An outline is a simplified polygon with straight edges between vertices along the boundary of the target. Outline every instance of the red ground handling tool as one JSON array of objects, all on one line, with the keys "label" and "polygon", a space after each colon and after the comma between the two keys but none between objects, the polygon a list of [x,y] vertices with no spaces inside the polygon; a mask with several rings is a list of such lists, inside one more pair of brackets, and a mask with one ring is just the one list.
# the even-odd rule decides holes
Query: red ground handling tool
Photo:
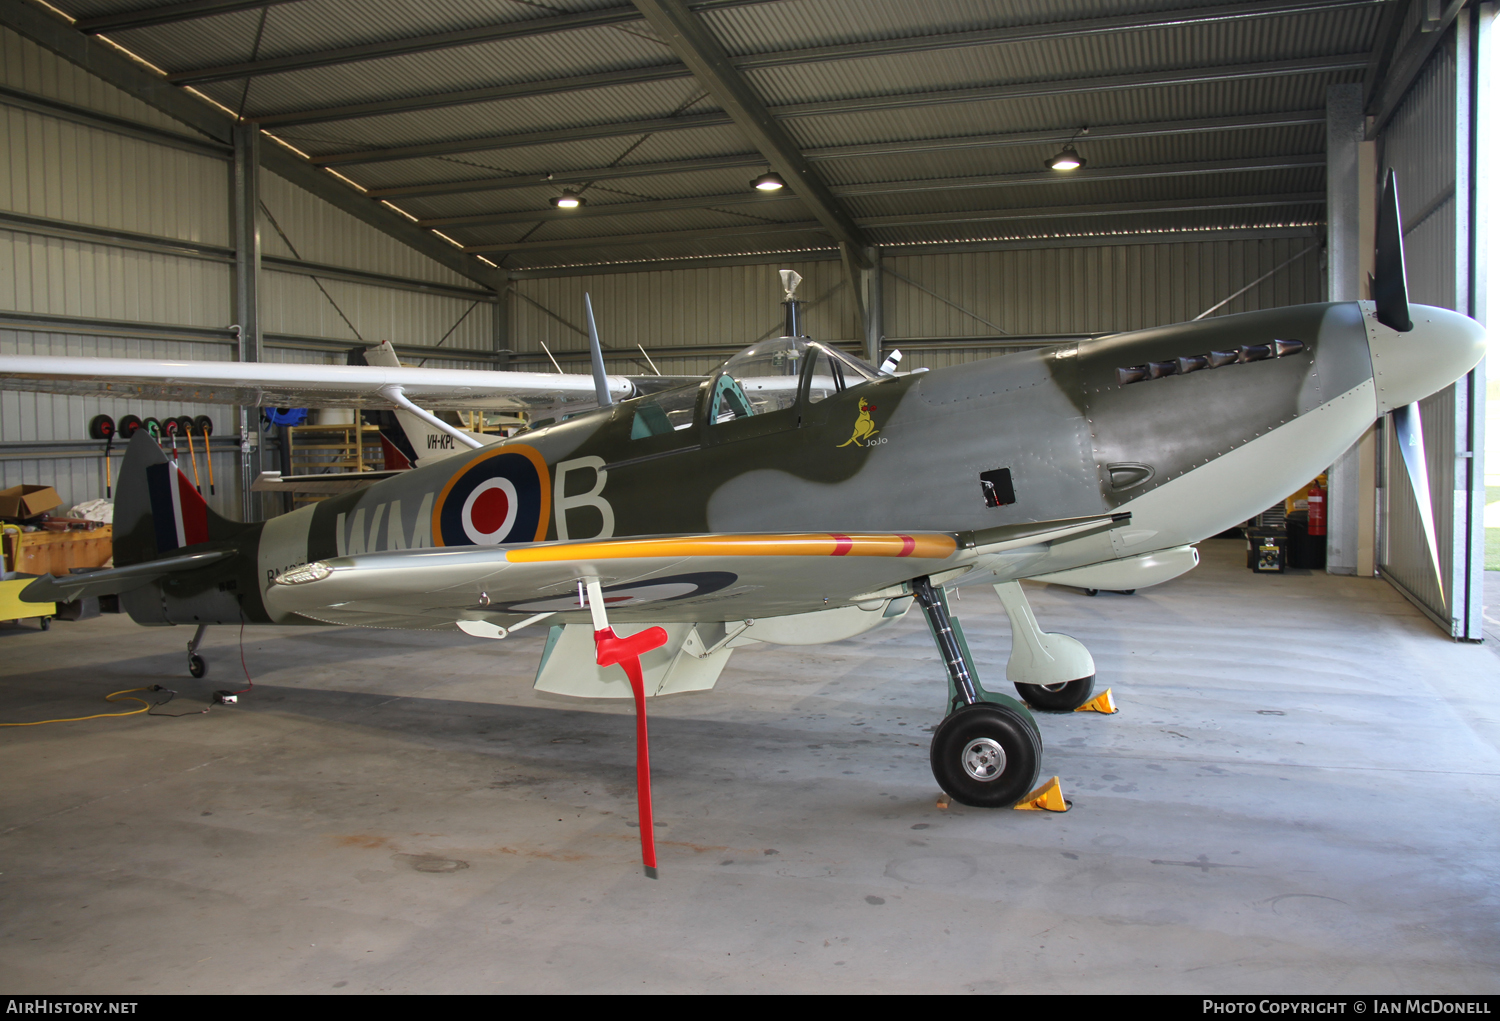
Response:
[{"label": "red ground handling tool", "polygon": [[643,675],[639,655],[664,645],[668,639],[667,631],[660,627],[652,627],[632,636],[618,637],[608,623],[600,584],[596,579],[585,583],[587,599],[594,623],[597,663],[601,666],[620,664],[629,679],[634,698],[636,716],[638,824],[640,829],[643,864],[646,877],[658,879],[654,840],[648,737]]}]

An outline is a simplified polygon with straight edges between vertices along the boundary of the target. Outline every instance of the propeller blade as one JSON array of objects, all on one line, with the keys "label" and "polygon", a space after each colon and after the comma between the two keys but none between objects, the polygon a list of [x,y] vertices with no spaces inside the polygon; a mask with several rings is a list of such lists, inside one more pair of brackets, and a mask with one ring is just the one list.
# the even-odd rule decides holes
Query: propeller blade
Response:
[{"label": "propeller blade", "polygon": [[585,301],[592,371],[598,403],[601,407],[613,405],[613,399],[610,393],[597,328],[589,294],[585,292]]},{"label": "propeller blade", "polygon": [[1443,593],[1443,588],[1431,495],[1428,479],[1422,426],[1419,405],[1414,403],[1393,409],[1392,415],[1399,447],[1413,491],[1426,540],[1431,562],[1437,581],[1439,593]]},{"label": "propeller blade", "polygon": [[1407,332],[1414,328],[1409,313],[1402,232],[1395,172],[1392,168],[1388,173],[1385,187],[1377,217],[1375,271],[1372,281],[1372,295],[1376,304],[1376,318],[1382,324],[1399,332]]}]

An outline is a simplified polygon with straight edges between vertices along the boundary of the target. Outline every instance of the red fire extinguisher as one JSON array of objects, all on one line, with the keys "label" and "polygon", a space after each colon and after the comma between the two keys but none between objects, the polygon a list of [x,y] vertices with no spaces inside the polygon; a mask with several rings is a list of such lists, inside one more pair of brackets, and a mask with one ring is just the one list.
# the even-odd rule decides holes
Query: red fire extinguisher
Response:
[{"label": "red fire extinguisher", "polygon": [[1326,536],[1327,519],[1326,514],[1326,492],[1315,479],[1309,488],[1307,496],[1308,514],[1308,536]]}]

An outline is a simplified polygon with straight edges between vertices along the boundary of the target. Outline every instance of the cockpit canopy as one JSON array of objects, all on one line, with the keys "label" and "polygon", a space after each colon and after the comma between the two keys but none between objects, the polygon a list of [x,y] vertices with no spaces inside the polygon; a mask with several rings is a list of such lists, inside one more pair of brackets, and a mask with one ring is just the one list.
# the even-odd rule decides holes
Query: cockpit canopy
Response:
[{"label": "cockpit canopy", "polygon": [[812,403],[879,378],[879,372],[870,365],[831,346],[792,337],[782,337],[760,342],[745,349],[728,360],[714,377],[709,423],[720,423],[786,409],[795,405],[804,370],[809,380],[808,401]]}]

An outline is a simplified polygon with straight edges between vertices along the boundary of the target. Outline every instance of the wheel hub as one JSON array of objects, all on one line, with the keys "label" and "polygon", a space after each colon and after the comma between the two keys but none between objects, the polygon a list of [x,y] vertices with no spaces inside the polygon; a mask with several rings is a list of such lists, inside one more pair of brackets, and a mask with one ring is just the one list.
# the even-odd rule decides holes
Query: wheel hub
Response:
[{"label": "wheel hub", "polygon": [[1006,756],[1000,744],[993,739],[985,737],[976,739],[967,744],[961,754],[961,760],[964,770],[972,778],[982,782],[993,781],[1005,770]]}]

